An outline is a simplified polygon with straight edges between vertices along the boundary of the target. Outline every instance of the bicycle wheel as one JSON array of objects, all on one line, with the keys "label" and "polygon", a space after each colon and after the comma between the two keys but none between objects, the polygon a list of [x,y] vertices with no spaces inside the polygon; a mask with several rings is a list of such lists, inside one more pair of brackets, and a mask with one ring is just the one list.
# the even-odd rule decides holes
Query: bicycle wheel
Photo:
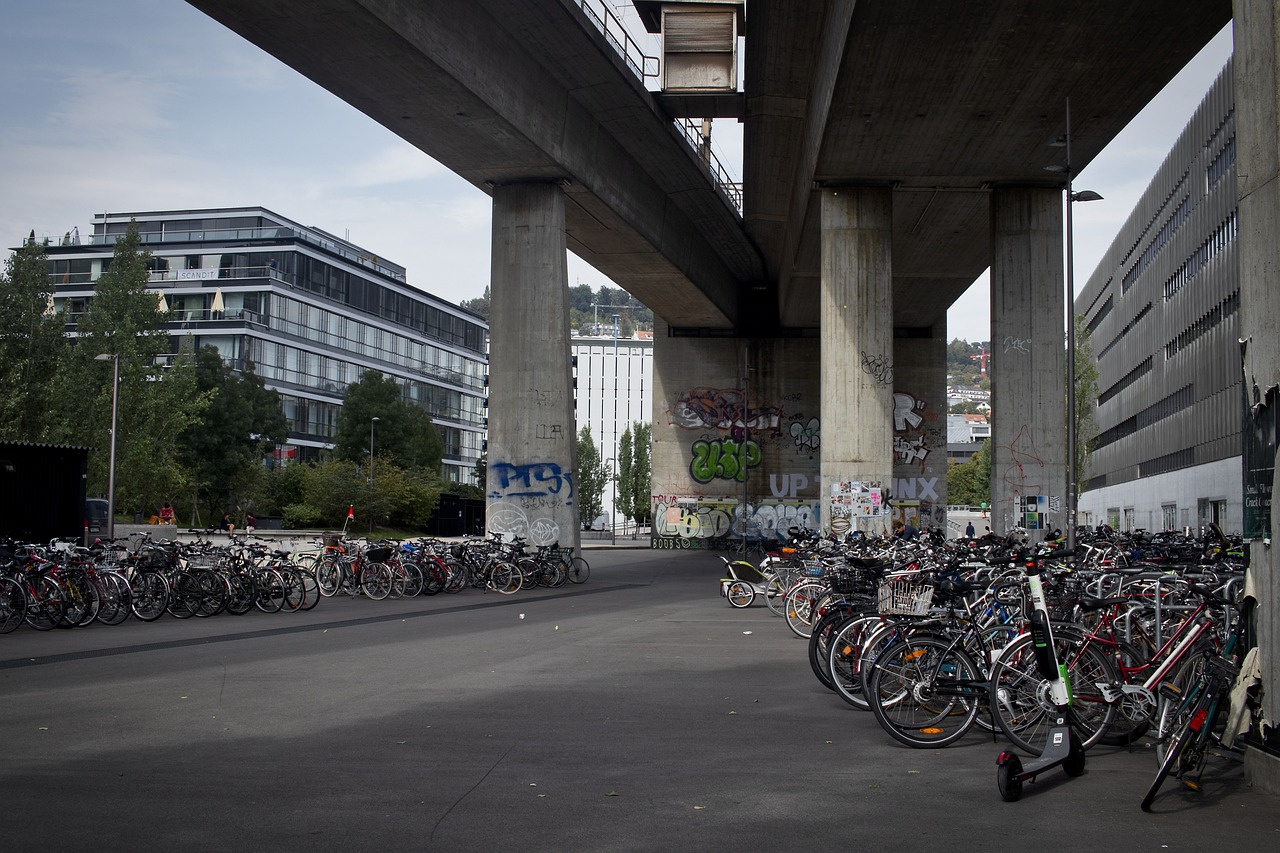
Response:
[{"label": "bicycle wheel", "polygon": [[390,570],[384,563],[367,563],[362,567],[360,577],[360,589],[370,600],[382,600],[387,598],[390,594],[393,582]]},{"label": "bicycle wheel", "polygon": [[170,588],[168,580],[159,572],[149,571],[140,571],[134,575],[130,583],[132,613],[140,621],[148,622],[155,621],[167,610]]},{"label": "bicycle wheel", "polygon": [[576,584],[584,583],[588,578],[590,574],[590,567],[587,561],[581,557],[574,557],[570,562],[571,564],[567,572],[569,581]]},{"label": "bicycle wheel", "polygon": [[99,582],[102,592],[102,601],[96,617],[97,621],[112,626],[121,624],[131,616],[131,590],[124,577],[113,572],[102,572],[99,576]]},{"label": "bicycle wheel", "polygon": [[34,597],[28,599],[25,616],[27,623],[37,630],[50,630],[62,621],[67,606],[62,588],[51,577],[39,577],[33,584]]},{"label": "bicycle wheel", "polygon": [[843,623],[831,639],[828,651],[828,667],[834,690],[844,701],[862,710],[870,709],[863,679],[865,671],[864,662],[867,658],[868,643],[874,637],[882,636],[887,640],[892,632],[886,630],[882,631],[883,626],[877,614],[867,613],[858,615]]},{"label": "bicycle wheel", "polygon": [[326,555],[316,561],[315,568],[315,574],[320,594],[325,597],[332,597],[337,593],[342,584],[343,573],[340,558],[334,555]]},{"label": "bicycle wheel", "polygon": [[85,574],[59,578],[59,582],[62,588],[66,604],[62,618],[57,625],[62,628],[73,628],[92,620],[98,609],[96,589]]},{"label": "bicycle wheel", "polygon": [[9,578],[0,578],[0,634],[5,634],[11,632],[21,625],[25,618],[27,606],[26,597],[20,585],[15,581]]},{"label": "bicycle wheel", "polygon": [[955,742],[970,730],[979,711],[983,681],[978,666],[968,655],[945,638],[924,634],[907,634],[887,646],[872,665],[868,687],[871,709],[886,732],[901,743],[917,748],[935,748]]},{"label": "bicycle wheel", "polygon": [[816,619],[815,606],[818,600],[826,591],[825,586],[819,583],[803,583],[797,585],[788,591],[784,604],[785,620],[791,631],[801,638],[807,639],[811,635],[813,621]]},{"label": "bicycle wheel", "polygon": [[255,586],[251,579],[239,571],[235,571],[225,576],[229,591],[225,610],[233,615],[244,615],[254,608]]},{"label": "bicycle wheel", "polygon": [[1145,812],[1149,812],[1152,802],[1168,776],[1175,774],[1175,769],[1180,763],[1184,754],[1200,733],[1186,723],[1178,730],[1171,748],[1167,749],[1155,777],[1149,787],[1141,802],[1141,809]]},{"label": "bicycle wheel", "polygon": [[254,595],[254,604],[261,611],[267,613],[278,613],[285,605],[285,583],[279,572],[271,569],[260,569],[253,575]]},{"label": "bicycle wheel", "polygon": [[510,595],[521,589],[523,582],[523,576],[517,567],[513,563],[496,563],[491,568],[487,586],[502,594]]},{"label": "bicycle wheel", "polygon": [[422,593],[424,586],[424,578],[420,568],[416,563],[408,562],[404,562],[402,566],[406,579],[404,595],[407,597],[416,597]]},{"label": "bicycle wheel", "polygon": [[[1016,747],[1037,756],[1042,754],[1058,717],[1050,696],[1050,682],[1041,676],[1035,657],[1032,636],[1026,633],[1006,647],[992,667],[989,695],[993,714],[1000,729]],[[1074,726],[1082,748],[1089,749],[1104,735],[1116,711],[1115,705],[1104,700],[1102,688],[1116,683],[1118,679],[1107,656],[1098,648],[1062,626],[1054,626],[1054,643],[1059,661],[1066,664],[1071,689]]]},{"label": "bicycle wheel", "polygon": [[291,566],[287,565],[277,565],[275,570],[280,576],[283,583],[283,595],[284,599],[282,610],[293,612],[301,609],[307,598],[306,588],[300,573]]},{"label": "bicycle wheel", "polygon": [[781,617],[785,616],[785,598],[788,588],[785,582],[781,577],[774,575],[769,578],[765,589],[766,603],[772,615]]},{"label": "bicycle wheel", "polygon": [[815,624],[809,640],[809,661],[814,674],[825,687],[834,691],[835,687],[830,670],[830,651],[832,641],[846,623],[857,616],[851,606],[842,605],[831,609],[821,617]]}]

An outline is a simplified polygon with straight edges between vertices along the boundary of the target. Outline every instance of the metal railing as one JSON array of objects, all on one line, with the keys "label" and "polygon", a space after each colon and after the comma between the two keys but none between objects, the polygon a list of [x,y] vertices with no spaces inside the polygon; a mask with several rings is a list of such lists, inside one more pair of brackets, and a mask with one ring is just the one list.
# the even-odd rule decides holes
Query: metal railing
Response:
[{"label": "metal railing", "polygon": [[642,81],[649,77],[657,77],[659,73],[659,58],[645,55],[642,48],[636,43],[620,20],[615,16],[604,0],[574,0],[589,20],[614,48],[634,74]]},{"label": "metal railing", "polygon": [[[643,82],[647,78],[660,76],[660,58],[647,56],[603,0],[574,0],[586,17],[605,37],[637,77]],[[713,184],[740,215],[742,211],[742,182],[735,181],[708,146],[704,145],[700,127],[688,119],[680,119],[675,122],[682,135],[707,168]]]}]

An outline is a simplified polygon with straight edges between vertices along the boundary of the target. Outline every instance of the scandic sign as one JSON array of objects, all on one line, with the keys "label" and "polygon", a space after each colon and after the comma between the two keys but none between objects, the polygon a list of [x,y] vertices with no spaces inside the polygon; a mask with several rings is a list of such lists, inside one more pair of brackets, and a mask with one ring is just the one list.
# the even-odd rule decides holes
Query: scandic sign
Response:
[{"label": "scandic sign", "polygon": [[218,277],[218,269],[187,269],[177,271],[177,280],[212,280]]}]

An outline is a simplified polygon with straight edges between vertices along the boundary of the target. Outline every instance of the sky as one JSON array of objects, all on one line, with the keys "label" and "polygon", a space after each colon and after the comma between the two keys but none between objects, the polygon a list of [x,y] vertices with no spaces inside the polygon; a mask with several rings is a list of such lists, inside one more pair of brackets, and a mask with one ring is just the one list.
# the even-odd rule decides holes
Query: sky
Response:
[{"label": "sky", "polygon": [[[6,0],[0,19],[0,239],[5,255],[31,231],[55,239],[76,227],[89,234],[94,213],[256,205],[342,237],[408,268],[408,283],[453,303],[481,296],[489,279],[491,223],[489,197],[361,113],[180,0]],[[1105,200],[1075,206],[1075,284],[1081,289],[1231,53],[1229,25],[1075,180],[1075,189],[1095,189]],[[977,341],[989,339],[987,277],[983,275],[950,310],[948,337]],[[713,143],[721,160],[737,175],[741,134],[733,122],[717,122]],[[641,30],[630,2],[609,0],[649,55],[658,55],[656,43]],[[570,253],[569,284],[614,285]]]}]

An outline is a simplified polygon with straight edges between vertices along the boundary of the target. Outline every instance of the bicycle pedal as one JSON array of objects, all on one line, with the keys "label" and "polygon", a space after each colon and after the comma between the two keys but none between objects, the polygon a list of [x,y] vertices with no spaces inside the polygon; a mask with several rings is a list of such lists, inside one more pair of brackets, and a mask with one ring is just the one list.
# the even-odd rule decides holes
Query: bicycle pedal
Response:
[{"label": "bicycle pedal", "polygon": [[1164,682],[1159,686],[1158,691],[1162,697],[1166,698],[1172,701],[1176,701],[1182,698],[1182,691],[1174,684],[1168,682]]},{"label": "bicycle pedal", "polygon": [[1188,779],[1182,779],[1181,782],[1184,787],[1192,792],[1201,793],[1203,788],[1196,782]]}]

